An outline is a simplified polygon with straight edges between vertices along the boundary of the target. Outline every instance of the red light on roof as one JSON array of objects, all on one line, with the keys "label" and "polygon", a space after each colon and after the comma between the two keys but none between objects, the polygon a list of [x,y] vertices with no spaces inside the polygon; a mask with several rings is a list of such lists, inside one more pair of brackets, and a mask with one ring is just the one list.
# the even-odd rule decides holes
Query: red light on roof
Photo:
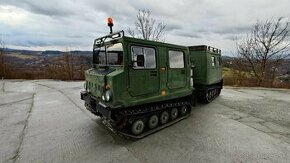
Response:
[{"label": "red light on roof", "polygon": [[113,26],[113,20],[110,16],[107,20],[108,24],[108,26]]}]

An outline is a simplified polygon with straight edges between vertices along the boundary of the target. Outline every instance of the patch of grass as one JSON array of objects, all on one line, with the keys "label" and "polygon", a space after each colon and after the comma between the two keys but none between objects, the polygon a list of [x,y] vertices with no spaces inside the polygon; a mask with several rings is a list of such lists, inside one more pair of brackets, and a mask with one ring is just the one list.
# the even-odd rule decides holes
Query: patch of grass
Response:
[{"label": "patch of grass", "polygon": [[[238,71],[237,70],[225,67],[223,67],[223,76],[226,78],[233,78],[237,73],[238,75]],[[240,73],[242,74],[240,74],[243,78],[247,78],[248,79],[253,77],[251,76],[253,76],[251,72],[241,71]]]},{"label": "patch of grass", "polygon": [[38,57],[37,56],[27,55],[16,53],[9,53],[10,58],[11,57],[15,57],[21,59],[25,59],[23,60],[28,59],[37,59]]},{"label": "patch of grass", "polygon": [[223,76],[226,77],[233,77],[234,73],[235,72],[231,69],[226,67],[223,67],[222,71],[223,69]]}]

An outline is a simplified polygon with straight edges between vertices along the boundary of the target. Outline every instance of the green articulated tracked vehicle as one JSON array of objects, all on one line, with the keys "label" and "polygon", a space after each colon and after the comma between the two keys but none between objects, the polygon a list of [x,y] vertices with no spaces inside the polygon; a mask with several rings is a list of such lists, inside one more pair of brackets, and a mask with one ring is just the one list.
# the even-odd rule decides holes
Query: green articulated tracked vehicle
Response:
[{"label": "green articulated tracked vehicle", "polygon": [[128,137],[136,138],[140,138],[173,124],[189,116],[192,108],[198,99],[203,102],[208,103],[219,95],[223,86],[221,58],[221,50],[204,45],[200,46],[182,46],[165,43],[134,38],[124,36],[124,32],[120,31],[94,40],[93,49],[93,63],[91,68],[85,72],[86,81],[84,86],[85,90],[81,92],[81,99],[85,101],[86,108],[92,113],[98,116],[102,117],[103,122],[112,130]]}]

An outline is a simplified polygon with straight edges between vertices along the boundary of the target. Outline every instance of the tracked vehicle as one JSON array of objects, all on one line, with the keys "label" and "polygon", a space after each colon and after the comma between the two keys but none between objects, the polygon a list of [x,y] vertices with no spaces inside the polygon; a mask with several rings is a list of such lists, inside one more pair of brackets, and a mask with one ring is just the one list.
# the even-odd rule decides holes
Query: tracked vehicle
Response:
[{"label": "tracked vehicle", "polygon": [[[197,99],[203,102],[208,103],[220,94],[222,87],[221,60],[221,50],[204,45],[200,46],[183,46],[128,37],[125,36],[123,31],[113,33],[112,28],[109,35],[95,39],[93,47],[93,63],[91,68],[85,72],[86,81],[84,85],[85,90],[81,92],[81,99],[85,101],[86,108],[92,113],[101,117],[107,126],[114,131],[128,137],[136,138],[140,138],[173,124],[189,116],[192,108],[195,104]],[[112,20],[109,20],[108,26]]]}]

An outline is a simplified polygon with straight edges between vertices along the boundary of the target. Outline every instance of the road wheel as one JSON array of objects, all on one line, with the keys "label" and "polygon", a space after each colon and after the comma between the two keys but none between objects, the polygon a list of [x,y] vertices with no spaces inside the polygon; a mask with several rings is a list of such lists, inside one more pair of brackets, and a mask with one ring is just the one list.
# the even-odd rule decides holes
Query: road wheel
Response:
[{"label": "road wheel", "polygon": [[178,114],[178,109],[177,108],[173,108],[170,113],[171,119],[173,120],[177,118]]},{"label": "road wheel", "polygon": [[134,135],[138,135],[142,133],[144,129],[144,122],[142,120],[138,119],[132,124],[131,130]]},{"label": "road wheel", "polygon": [[161,113],[160,120],[161,124],[163,124],[167,123],[169,119],[169,115],[167,111],[165,111]]},{"label": "road wheel", "polygon": [[186,115],[188,111],[188,107],[186,106],[182,106],[180,112],[182,116]]},{"label": "road wheel", "polygon": [[216,94],[220,95],[221,91],[220,87],[219,89],[218,87],[218,93]]},{"label": "road wheel", "polygon": [[148,123],[148,125],[150,129],[152,129],[156,127],[157,127],[158,123],[159,120],[157,115],[153,115],[149,118]]},{"label": "road wheel", "polygon": [[205,103],[209,103],[211,99],[211,95],[209,90],[208,89],[205,93],[205,97],[204,101]]}]

